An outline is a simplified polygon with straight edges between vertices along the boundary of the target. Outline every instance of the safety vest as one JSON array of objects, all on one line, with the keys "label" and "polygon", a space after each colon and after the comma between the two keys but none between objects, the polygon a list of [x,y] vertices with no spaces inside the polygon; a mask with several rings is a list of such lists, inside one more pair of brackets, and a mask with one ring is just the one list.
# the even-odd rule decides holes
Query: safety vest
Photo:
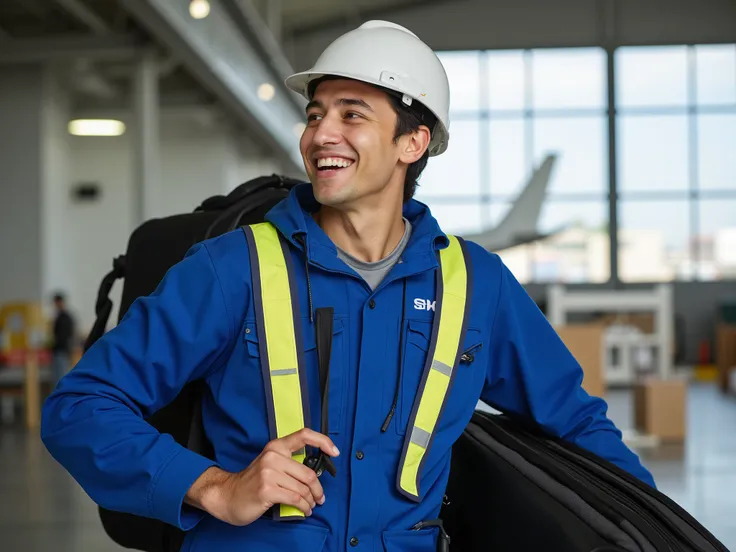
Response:
[{"label": "safety vest", "polygon": [[[299,305],[291,256],[286,242],[271,223],[260,223],[243,227],[249,248],[256,321],[263,378],[267,400],[270,435],[272,439],[282,438],[305,427],[305,421],[310,419],[305,365],[301,337]],[[412,410],[397,473],[397,488],[401,494],[416,502],[420,500],[420,479],[422,468],[432,444],[436,428],[452,385],[461,354],[467,325],[471,281],[468,256],[463,240],[449,235],[449,246],[440,251],[437,275],[437,294],[432,334],[426,363]],[[305,516],[295,507],[281,505],[275,515],[277,519],[294,519]],[[303,449],[292,454],[294,461],[303,462],[307,453]]]}]

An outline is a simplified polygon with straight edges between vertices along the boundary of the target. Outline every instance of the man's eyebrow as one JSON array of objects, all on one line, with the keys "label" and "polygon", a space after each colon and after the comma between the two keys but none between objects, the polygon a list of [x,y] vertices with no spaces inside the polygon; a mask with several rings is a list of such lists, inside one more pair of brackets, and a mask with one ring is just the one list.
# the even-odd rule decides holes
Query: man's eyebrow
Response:
[{"label": "man's eyebrow", "polygon": [[[341,98],[334,103],[337,105],[342,105],[355,106],[360,107],[372,112],[373,110],[370,105],[361,99],[353,98]],[[308,103],[306,107],[306,111],[309,111],[311,109],[324,109],[323,103],[318,100],[313,100]]]},{"label": "man's eyebrow", "polygon": [[361,99],[349,98],[342,98],[336,103],[343,105],[357,106],[365,109],[372,112],[374,110],[365,101]]},{"label": "man's eyebrow", "polygon": [[309,111],[311,109],[315,109],[315,108],[319,109],[323,108],[323,104],[320,101],[316,100],[311,100],[307,105],[305,109],[305,111]]}]

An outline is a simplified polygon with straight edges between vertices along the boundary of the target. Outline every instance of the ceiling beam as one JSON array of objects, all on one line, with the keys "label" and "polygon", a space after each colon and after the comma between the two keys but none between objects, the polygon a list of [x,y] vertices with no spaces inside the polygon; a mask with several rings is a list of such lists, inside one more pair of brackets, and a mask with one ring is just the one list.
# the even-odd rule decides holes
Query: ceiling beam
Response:
[{"label": "ceiling beam", "polygon": [[56,0],[56,3],[59,5],[97,35],[104,35],[109,33],[109,28],[105,21],[79,0]]},{"label": "ceiling beam", "polygon": [[407,11],[439,4],[449,4],[458,0],[403,0],[389,5],[361,8],[355,4],[353,9],[319,20],[300,25],[284,25],[283,31],[285,36],[290,36],[295,39],[314,33],[319,33],[334,27],[340,27],[350,24],[356,26],[356,17],[362,22],[374,19],[389,19],[398,14]]},{"label": "ceiling beam", "polygon": [[51,39],[13,39],[11,48],[0,49],[0,64],[29,63],[57,59],[76,59],[82,57],[92,60],[121,60],[130,59],[140,54],[145,46],[140,40],[127,36],[93,37],[62,37]]},{"label": "ceiling beam", "polygon": [[[258,135],[281,159],[290,169],[303,170],[297,130],[304,117],[295,95],[273,76],[273,68],[261,53],[250,36],[246,35],[227,13],[225,0],[210,0],[212,7],[211,14],[203,20],[193,20],[190,16],[186,4],[167,0],[126,0],[124,6],[145,29],[176,56],[201,85],[246,126]],[[274,87],[275,93],[265,101],[259,96],[259,87],[265,83]]]},{"label": "ceiling beam", "polygon": [[[290,63],[284,54],[280,44],[274,33],[251,0],[222,0],[232,19],[238,26],[243,34],[250,39],[263,57],[267,59],[277,77],[282,80],[294,72]],[[273,7],[266,7],[270,11],[281,7],[281,2],[273,2]],[[279,35],[282,27],[279,25]]]}]

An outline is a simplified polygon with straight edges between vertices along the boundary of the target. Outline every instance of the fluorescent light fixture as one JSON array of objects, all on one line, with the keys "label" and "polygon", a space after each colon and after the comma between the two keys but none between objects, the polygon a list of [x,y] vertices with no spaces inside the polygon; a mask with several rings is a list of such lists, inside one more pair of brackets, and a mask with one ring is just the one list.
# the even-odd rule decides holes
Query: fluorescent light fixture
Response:
[{"label": "fluorescent light fixture", "polygon": [[294,134],[300,139],[303,133],[307,126],[303,123],[298,123],[294,125],[293,130]]},{"label": "fluorescent light fixture", "polygon": [[262,83],[258,89],[258,97],[263,101],[269,101],[273,98],[275,94],[275,90],[274,86],[269,83]]},{"label": "fluorescent light fixture", "polygon": [[68,127],[69,134],[80,136],[119,136],[123,134],[126,129],[125,125],[122,121],[109,119],[77,119],[69,122]]},{"label": "fluorescent light fixture", "polygon": [[210,11],[210,4],[208,0],[191,0],[189,7],[189,11],[192,18],[197,19],[204,19],[209,15]]}]

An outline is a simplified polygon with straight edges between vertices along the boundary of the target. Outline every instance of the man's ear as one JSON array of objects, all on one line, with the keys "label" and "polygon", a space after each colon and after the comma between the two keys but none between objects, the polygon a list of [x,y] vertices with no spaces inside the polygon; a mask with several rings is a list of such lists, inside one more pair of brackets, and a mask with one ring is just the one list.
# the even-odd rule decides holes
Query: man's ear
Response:
[{"label": "man's ear", "polygon": [[411,164],[419,160],[423,155],[427,149],[431,138],[430,130],[427,126],[421,125],[418,129],[402,137],[401,143],[402,147],[400,158],[401,161],[407,164]]}]

